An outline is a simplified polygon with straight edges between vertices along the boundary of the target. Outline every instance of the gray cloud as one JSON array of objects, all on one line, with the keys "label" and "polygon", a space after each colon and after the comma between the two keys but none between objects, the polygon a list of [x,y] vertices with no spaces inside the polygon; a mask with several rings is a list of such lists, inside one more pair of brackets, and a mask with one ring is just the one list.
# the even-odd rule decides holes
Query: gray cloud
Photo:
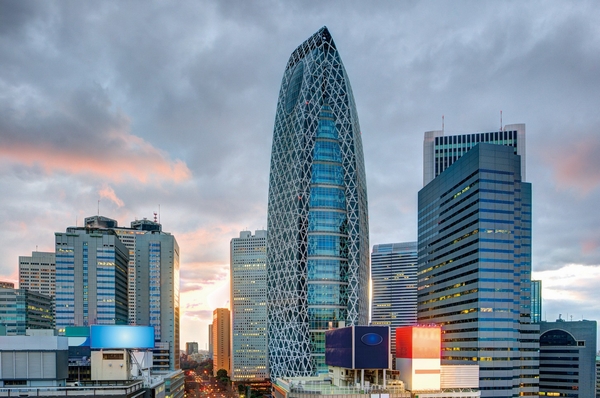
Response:
[{"label": "gray cloud", "polygon": [[[14,274],[18,257],[40,247],[53,249],[53,234],[95,212],[100,191],[109,187],[123,205],[104,197],[100,211],[126,225],[135,218],[150,217],[160,204],[162,226],[176,236],[181,246],[183,291],[205,291],[226,278],[230,241],[240,230],[265,228],[270,149],[276,101],[285,63],[293,49],[324,24],[330,28],[349,75],[360,116],[369,191],[371,244],[416,239],[416,198],[422,182],[422,132],[441,128],[441,116],[445,115],[447,133],[490,131],[499,128],[502,109],[505,123],[527,123],[528,179],[534,187],[533,267],[538,270],[559,269],[570,262],[600,267],[600,216],[595,207],[600,200],[597,154],[600,119],[598,108],[600,49],[600,11],[594,2],[408,2],[381,1],[376,7],[361,1],[300,2],[264,1],[207,1],[178,3],[105,1],[94,5],[78,1],[44,2],[25,1],[0,3],[0,147],[35,149],[42,159],[27,158],[27,149],[0,156],[0,221],[10,232],[0,237],[4,255],[0,261],[0,273],[9,279]],[[90,173],[64,165],[84,163],[76,156],[90,156],[98,164],[103,160],[108,172]],[[176,178],[178,160],[190,170],[187,178]],[[600,318],[595,307],[583,316]]]}]

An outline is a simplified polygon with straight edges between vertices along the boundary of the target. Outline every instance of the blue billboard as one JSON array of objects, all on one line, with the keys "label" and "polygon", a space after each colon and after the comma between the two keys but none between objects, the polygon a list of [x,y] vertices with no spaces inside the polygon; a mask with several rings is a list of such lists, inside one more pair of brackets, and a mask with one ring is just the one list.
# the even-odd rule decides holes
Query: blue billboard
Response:
[{"label": "blue billboard", "polygon": [[325,360],[326,364],[330,366],[336,366],[349,369],[390,369],[390,330],[388,326],[351,326],[343,328],[329,330],[325,332],[325,341],[326,345]]},{"label": "blue billboard", "polygon": [[333,329],[325,332],[325,343],[326,347],[325,358],[326,365],[336,366],[346,368],[353,368],[353,362],[352,351],[353,327],[344,327],[346,328]]},{"label": "blue billboard", "polygon": [[354,343],[355,357],[355,369],[390,369],[390,357],[391,353],[390,344],[390,330],[388,326],[355,326],[355,339]]},{"label": "blue billboard", "polygon": [[150,326],[107,325],[92,325],[90,328],[90,347],[93,349],[150,349],[154,348],[154,328]]}]

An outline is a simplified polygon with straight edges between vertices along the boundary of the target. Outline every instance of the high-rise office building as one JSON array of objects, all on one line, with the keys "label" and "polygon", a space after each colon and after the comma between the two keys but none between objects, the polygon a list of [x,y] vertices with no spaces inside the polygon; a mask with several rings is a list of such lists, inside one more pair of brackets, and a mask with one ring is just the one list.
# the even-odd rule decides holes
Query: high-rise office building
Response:
[{"label": "high-rise office building", "polygon": [[[129,324],[153,326],[155,331],[154,370],[170,370],[179,369],[180,304],[179,299],[179,247],[174,236],[163,231],[160,223],[146,219],[133,221],[130,228],[119,226],[116,220],[101,216],[91,216],[84,220],[84,227],[69,227],[66,234],[57,233],[57,247],[56,251],[57,265],[57,327],[82,326],[96,324]],[[117,315],[95,316],[96,306],[115,308]],[[71,318],[75,313],[76,319]],[[65,311],[71,315],[66,316]]]},{"label": "high-rise office building", "polygon": [[54,329],[54,323],[52,298],[46,295],[24,289],[4,288],[0,288],[0,325],[6,326],[6,335],[26,335],[26,329]]},{"label": "high-rise office building", "polygon": [[110,228],[117,234],[121,242],[127,247],[129,255],[128,270],[128,324],[136,326],[136,235],[144,234],[150,231],[161,231],[161,225],[146,219],[133,221],[131,224],[131,228],[119,227],[117,221],[106,217],[98,215],[84,218],[84,226],[88,228]]},{"label": "high-rise office building", "polygon": [[253,236],[250,231],[241,231],[239,238],[232,239],[230,243],[231,315],[232,350],[231,355],[231,380],[236,381],[249,381],[269,378],[267,352],[267,314],[266,299],[267,295],[266,268],[266,246],[267,230],[257,230]]},{"label": "high-rise office building", "polygon": [[179,246],[174,236],[161,230],[151,230],[144,234],[136,235],[136,288],[136,324],[153,326],[155,333],[154,368],[158,370],[170,370],[179,369],[180,365],[179,357],[180,343],[180,279]]},{"label": "high-rise office building", "polygon": [[55,252],[40,252],[34,251],[31,256],[19,256],[19,288],[40,293],[51,297],[55,297],[55,273],[56,271]]},{"label": "high-rise office building", "polygon": [[219,370],[225,370],[229,376],[231,373],[230,365],[231,361],[230,322],[230,311],[226,308],[218,308],[213,311],[212,333],[213,345],[213,376],[216,376]]},{"label": "high-rise office building", "polygon": [[56,274],[56,327],[60,329],[69,326],[86,326],[96,324],[127,324],[127,273],[128,251],[113,230],[101,228],[69,227],[65,233],[55,232]]},{"label": "high-rise office building", "polygon": [[538,323],[542,321],[542,280],[531,280],[531,323]]},{"label": "high-rise office building", "polygon": [[323,27],[295,50],[286,65],[279,96],[275,120],[269,182],[267,238],[268,328],[269,363],[271,377],[312,375],[328,371],[325,361],[325,331],[331,327],[366,324],[368,320],[369,245],[368,240],[367,193],[360,127],[350,83],[335,44],[327,28]]},{"label": "high-rise office building", "polygon": [[196,342],[186,342],[186,354],[188,355],[197,354],[198,352],[198,343]]},{"label": "high-rise office building", "polygon": [[443,131],[429,131],[424,133],[423,156],[423,186],[427,185],[429,182],[439,175],[470,149],[479,143],[488,143],[513,147],[515,154],[521,156],[521,177],[524,182],[526,179],[526,163],[525,124],[515,124],[511,125],[507,125],[499,131],[464,134],[445,136]]},{"label": "high-rise office building", "polygon": [[594,397],[596,393],[596,374],[597,322],[585,320],[568,322],[560,318],[555,322],[540,322],[540,355],[539,386],[540,396],[557,397]]},{"label": "high-rise office building", "polygon": [[483,143],[475,146],[421,190],[418,196],[418,251],[419,255],[418,300],[418,323],[434,323],[442,326],[442,365],[479,364],[481,397],[499,397],[537,395],[538,389],[539,339],[539,325],[530,323],[531,255],[531,184],[521,181],[521,159],[511,147]]},{"label": "high-rise office building", "polygon": [[371,309],[371,324],[390,326],[391,338],[391,350],[393,358],[392,363],[395,367],[395,334],[396,328],[404,326],[413,326],[417,324],[417,242],[395,243],[374,245],[371,257],[371,284],[372,288]]}]

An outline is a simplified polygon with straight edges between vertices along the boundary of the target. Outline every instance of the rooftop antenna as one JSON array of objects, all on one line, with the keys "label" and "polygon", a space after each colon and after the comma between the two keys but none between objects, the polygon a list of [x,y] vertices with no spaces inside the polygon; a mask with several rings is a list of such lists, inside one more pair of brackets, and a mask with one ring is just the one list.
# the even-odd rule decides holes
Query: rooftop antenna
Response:
[{"label": "rooftop antenna", "polygon": [[161,223],[160,218],[160,203],[158,206],[158,221],[159,225]]},{"label": "rooftop antenna", "polygon": [[154,221],[156,224],[157,220],[157,212],[152,213],[154,214]]},{"label": "rooftop antenna", "polygon": [[97,215],[99,216],[100,203],[100,199],[98,199],[98,206],[97,213],[98,211]]},{"label": "rooftop antenna", "polygon": [[502,110],[500,110],[500,131],[503,131],[503,127],[502,114]]},{"label": "rooftop antenna", "polygon": [[444,133],[445,123],[444,119],[444,115],[442,115],[442,133]]}]

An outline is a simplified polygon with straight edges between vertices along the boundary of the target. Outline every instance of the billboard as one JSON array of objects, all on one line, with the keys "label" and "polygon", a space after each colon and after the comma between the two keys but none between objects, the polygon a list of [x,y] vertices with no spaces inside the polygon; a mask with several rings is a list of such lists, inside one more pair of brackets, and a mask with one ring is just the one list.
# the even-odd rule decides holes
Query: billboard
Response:
[{"label": "billboard", "polygon": [[336,366],[346,368],[353,368],[352,347],[353,331],[353,327],[346,327],[344,328],[333,329],[325,332],[325,340],[326,346],[325,359],[326,365]]},{"label": "billboard", "polygon": [[336,366],[349,369],[386,369],[390,368],[390,335],[388,326],[350,326],[350,327],[335,329],[326,331],[325,336],[326,347],[325,360],[326,364],[332,366]]},{"label": "billboard", "polygon": [[154,328],[150,326],[107,325],[92,325],[90,328],[90,345],[92,349],[150,349],[154,348]]},{"label": "billboard", "polygon": [[441,327],[427,326],[405,326],[396,329],[396,358],[403,358],[440,359],[441,351]]},{"label": "billboard", "polygon": [[390,335],[388,326],[355,326],[355,369],[390,369]]}]

